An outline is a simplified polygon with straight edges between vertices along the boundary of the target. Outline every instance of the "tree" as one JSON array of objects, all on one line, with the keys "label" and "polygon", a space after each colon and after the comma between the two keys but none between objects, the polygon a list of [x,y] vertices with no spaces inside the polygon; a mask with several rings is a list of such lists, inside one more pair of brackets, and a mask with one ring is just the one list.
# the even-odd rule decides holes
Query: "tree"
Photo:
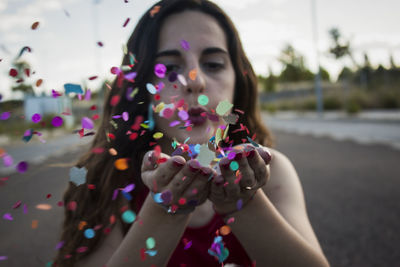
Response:
[{"label": "tree", "polygon": [[301,54],[296,51],[292,45],[288,44],[281,52],[280,59],[279,57],[280,62],[285,66],[279,77],[280,80],[284,82],[294,82],[307,80],[311,80],[314,78],[314,74],[305,66],[304,58]]},{"label": "tree", "polygon": [[330,35],[333,42],[333,46],[329,49],[329,51],[336,59],[340,59],[345,57],[348,56],[351,60],[354,66],[358,69],[359,69],[359,65],[355,60],[352,53],[351,48],[350,41],[348,40],[344,41],[342,35],[339,30],[338,28],[333,28],[329,30],[329,35]]}]

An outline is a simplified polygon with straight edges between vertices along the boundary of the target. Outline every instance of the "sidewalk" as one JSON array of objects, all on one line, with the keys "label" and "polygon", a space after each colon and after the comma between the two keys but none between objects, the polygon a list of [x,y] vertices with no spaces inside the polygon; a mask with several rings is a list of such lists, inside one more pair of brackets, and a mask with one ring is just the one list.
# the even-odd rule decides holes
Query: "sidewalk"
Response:
[{"label": "sidewalk", "polygon": [[278,112],[273,114],[267,113],[262,114],[263,119],[267,126],[274,130],[278,130],[300,134],[308,134],[319,137],[326,136],[338,140],[351,140],[363,144],[383,144],[400,150],[400,111],[370,111],[361,113],[354,116],[349,116],[345,113],[339,112],[325,112],[321,118],[314,112],[301,113],[291,112]]}]

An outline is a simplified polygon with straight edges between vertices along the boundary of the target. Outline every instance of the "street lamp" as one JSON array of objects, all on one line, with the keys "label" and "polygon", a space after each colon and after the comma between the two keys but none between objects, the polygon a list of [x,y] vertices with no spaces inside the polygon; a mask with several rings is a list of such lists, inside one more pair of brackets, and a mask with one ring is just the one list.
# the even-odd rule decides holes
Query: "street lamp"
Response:
[{"label": "street lamp", "polygon": [[318,39],[317,25],[316,6],[316,0],[311,0],[312,14],[312,19],[313,37],[315,52],[316,53],[317,71],[315,77],[315,90],[317,101],[317,112],[319,117],[323,117],[323,94],[321,86],[321,75],[319,58]]}]

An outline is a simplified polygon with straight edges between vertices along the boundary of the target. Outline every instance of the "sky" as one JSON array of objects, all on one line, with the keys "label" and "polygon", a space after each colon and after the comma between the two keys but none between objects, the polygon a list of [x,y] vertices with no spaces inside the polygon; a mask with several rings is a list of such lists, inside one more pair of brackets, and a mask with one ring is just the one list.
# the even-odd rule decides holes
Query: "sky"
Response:
[{"label": "sky", "polygon": [[[156,1],[145,0],[0,0],[0,93],[3,101],[23,97],[20,93],[11,92],[10,87],[16,83],[9,75],[12,62],[24,46],[28,46],[33,51],[24,53],[22,58],[29,62],[34,73],[28,80],[33,83],[42,78],[43,82],[39,87],[33,87],[36,93],[50,94],[52,89],[62,92],[64,83],[87,84],[93,91],[104,78],[112,79],[111,67],[120,65],[123,53],[123,47],[133,30],[140,16]],[[270,68],[275,75],[281,71],[282,65],[279,61],[280,52],[288,44],[293,45],[295,49],[305,56],[307,66],[314,72],[317,68],[317,50],[320,64],[330,72],[332,77],[336,77],[344,65],[352,67],[350,59],[335,60],[328,52],[331,42],[328,32],[333,27],[339,28],[345,38],[351,41],[355,58],[358,63],[363,63],[363,54],[367,53],[372,64],[389,66],[389,56],[393,55],[395,63],[400,66],[400,33],[398,13],[400,9],[400,0],[315,0],[317,39],[314,43],[312,16],[312,0],[214,0],[231,18],[238,30],[245,50],[257,74],[267,75]],[[35,31],[31,29],[32,24],[37,21],[39,25]],[[131,19],[124,28],[123,25],[127,18]],[[88,80],[93,76],[98,76],[97,80]],[[102,41],[103,46],[96,45]]]}]

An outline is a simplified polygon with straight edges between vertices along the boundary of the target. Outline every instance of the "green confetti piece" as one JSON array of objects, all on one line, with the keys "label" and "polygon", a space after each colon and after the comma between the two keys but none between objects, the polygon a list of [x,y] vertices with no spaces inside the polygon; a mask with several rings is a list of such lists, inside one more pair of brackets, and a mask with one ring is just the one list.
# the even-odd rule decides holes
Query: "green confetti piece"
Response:
[{"label": "green confetti piece", "polygon": [[199,104],[204,106],[208,104],[209,100],[209,98],[205,95],[199,95],[198,100],[198,102]]},{"label": "green confetti piece", "polygon": [[156,243],[154,238],[150,237],[146,240],[146,245],[147,249],[151,250],[152,249],[155,247],[155,243]]},{"label": "green confetti piece", "polygon": [[126,223],[131,224],[129,223],[133,223],[133,222],[136,218],[136,216],[134,212],[130,210],[126,210],[122,215],[122,220]]},{"label": "green confetti piece", "polygon": [[218,105],[216,109],[216,111],[218,115],[222,116],[230,110],[233,106],[233,104],[232,104],[227,100],[223,100],[225,101],[221,101]]},{"label": "green confetti piece", "polygon": [[112,120],[111,119],[110,123],[116,130],[118,127],[117,123]]},{"label": "green confetti piece", "polygon": [[234,161],[233,160],[230,164],[230,168],[233,172],[234,171],[238,170],[239,166],[238,162]]}]

